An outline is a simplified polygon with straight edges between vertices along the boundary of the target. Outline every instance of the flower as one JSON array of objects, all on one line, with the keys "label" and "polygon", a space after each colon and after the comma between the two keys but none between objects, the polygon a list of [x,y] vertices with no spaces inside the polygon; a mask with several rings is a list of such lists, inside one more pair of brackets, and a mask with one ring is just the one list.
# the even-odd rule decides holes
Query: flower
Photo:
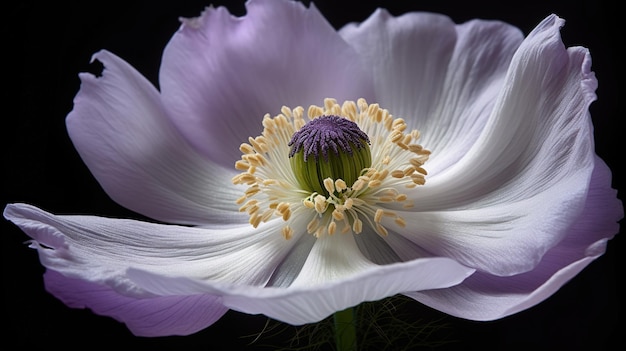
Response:
[{"label": "flower", "polygon": [[[443,312],[473,320],[495,320],[530,307],[547,298],[604,251],[624,212],[610,185],[610,171],[594,153],[588,107],[595,98],[596,82],[586,48],[564,48],[558,33],[564,21],[553,15],[546,18],[525,39],[519,30],[501,22],[476,20],[457,25],[443,15],[413,13],[394,18],[381,9],[360,25],[351,24],[336,32],[314,8],[287,1],[252,0],[245,18],[233,18],[222,8],[206,10],[199,18],[185,20],[164,51],[159,91],[127,63],[105,50],[93,56],[106,66],[101,78],[82,73],[82,85],[66,124],[78,152],[107,193],[121,205],[154,219],[155,223],[88,216],[58,216],[26,204],[8,204],[4,215],[29,234],[44,266],[47,290],[72,307],[86,307],[124,322],[135,334],[150,336],[193,333],[215,322],[229,309],[266,315],[292,324],[312,323],[346,307],[400,293]],[[360,128],[338,152],[327,143],[304,148],[305,139],[292,139],[309,115],[347,118]],[[320,169],[315,178],[302,150],[322,165],[329,154],[337,165],[368,169],[350,181]],[[367,146],[371,155],[355,160]]]}]

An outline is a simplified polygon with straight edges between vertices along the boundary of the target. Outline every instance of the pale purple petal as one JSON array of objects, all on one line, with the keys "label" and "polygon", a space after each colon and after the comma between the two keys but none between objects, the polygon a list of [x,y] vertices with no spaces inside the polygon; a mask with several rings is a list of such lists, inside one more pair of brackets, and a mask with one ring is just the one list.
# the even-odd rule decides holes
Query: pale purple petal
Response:
[{"label": "pale purple petal", "polygon": [[75,308],[88,308],[97,314],[111,317],[125,324],[134,335],[147,337],[177,335],[188,335],[199,331],[212,324],[225,314],[229,310],[221,302],[220,297],[207,294],[180,296],[158,296],[139,299],[122,295],[108,287],[77,279],[68,278],[57,272],[48,269],[44,275],[45,286],[48,291],[68,306]]},{"label": "pale purple petal", "polygon": [[501,88],[512,56],[523,39],[523,35],[517,28],[498,21],[473,20],[456,26],[447,16],[430,13],[409,13],[395,18],[384,10],[378,10],[363,23],[349,25],[341,29],[340,33],[345,40],[359,52],[359,57],[366,62],[374,77],[377,102],[396,116],[406,119],[411,126],[421,131],[420,143],[433,152],[426,167],[430,174],[438,173],[457,162],[467,151],[476,140],[485,124]]},{"label": "pale purple petal", "polygon": [[425,304],[451,315],[474,320],[492,320],[504,317],[534,306],[549,297],[595,259],[604,254],[608,240],[612,238],[619,229],[618,221],[624,216],[622,203],[616,197],[616,191],[610,187],[611,181],[611,172],[601,159],[597,159],[585,206],[579,217],[570,227],[564,240],[546,253],[541,261],[532,271],[508,277],[498,277],[480,272],[475,273],[461,284],[451,288],[434,291],[415,292],[408,295]]},{"label": "pale purple petal", "polygon": [[237,212],[236,198],[241,195],[230,180],[235,174],[232,169],[225,169],[201,157],[181,136],[166,115],[158,92],[153,85],[126,62],[107,51],[101,51],[93,57],[102,62],[105,68],[100,78],[84,72],[81,76],[81,87],[74,101],[74,107],[66,121],[69,134],[83,160],[109,196],[124,207],[152,218],[171,223],[189,224],[246,223],[247,217]]},{"label": "pale purple petal", "polygon": [[300,105],[306,108],[311,104],[322,104],[323,98],[332,97],[340,101],[362,97],[369,98],[373,96],[371,81],[363,68],[356,52],[347,45],[313,5],[307,9],[300,2],[280,0],[252,0],[246,3],[247,14],[240,18],[234,17],[224,8],[207,8],[199,18],[185,20],[165,49],[160,74],[160,82],[164,103],[177,126],[198,150],[224,166],[231,167],[240,156],[239,145],[251,136],[259,135],[262,129],[261,120],[266,113],[277,115],[283,105],[294,107]]},{"label": "pale purple petal", "polygon": [[590,58],[588,52],[581,48],[565,49],[558,33],[563,20],[551,15],[533,31],[516,52],[505,85],[482,135],[462,159],[443,173],[430,175],[425,185],[410,193],[415,200],[414,213],[406,212],[407,227],[396,230],[417,244],[436,254],[455,258],[466,265],[497,275],[510,275],[530,270],[539,262],[544,253],[565,237],[571,224],[582,211],[594,162],[593,137],[588,109],[595,96],[596,80],[590,69]]},{"label": "pale purple petal", "polygon": [[250,314],[263,314],[272,318],[294,325],[317,322],[340,310],[357,305],[362,302],[373,301],[407,291],[437,289],[444,288],[458,284],[475,271],[463,266],[452,260],[440,257],[424,259],[384,266],[375,266],[347,278],[306,287],[281,288],[269,287],[265,288],[214,283],[209,285],[201,282],[183,278],[169,278],[135,270],[128,273],[133,280],[149,291],[157,295],[177,295],[184,291],[207,292],[223,296],[223,303],[231,309]]}]

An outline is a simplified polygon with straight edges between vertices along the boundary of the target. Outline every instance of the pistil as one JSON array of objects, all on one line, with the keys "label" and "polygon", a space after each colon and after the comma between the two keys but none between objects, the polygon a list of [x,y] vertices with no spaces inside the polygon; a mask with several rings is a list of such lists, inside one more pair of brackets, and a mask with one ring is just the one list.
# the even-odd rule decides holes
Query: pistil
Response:
[{"label": "pistil", "polygon": [[[371,156],[368,136],[360,129],[356,123],[348,119],[333,115],[324,115],[310,121],[294,134],[288,145],[292,148],[289,155],[291,162],[291,167],[302,188],[320,194],[332,196],[336,189],[339,193],[347,188],[347,186],[335,186],[332,180],[336,179],[343,184],[353,184],[363,172],[371,166]],[[330,184],[326,183],[327,179],[331,179]]]}]

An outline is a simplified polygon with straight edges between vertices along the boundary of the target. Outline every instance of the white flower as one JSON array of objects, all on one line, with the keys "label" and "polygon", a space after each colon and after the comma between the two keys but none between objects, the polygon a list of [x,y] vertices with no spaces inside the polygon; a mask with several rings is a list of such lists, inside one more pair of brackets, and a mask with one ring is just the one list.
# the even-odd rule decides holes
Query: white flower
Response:
[{"label": "white flower", "polygon": [[[623,216],[622,206],[610,184],[611,170],[595,155],[588,107],[595,98],[596,83],[588,51],[582,47],[565,48],[558,33],[564,21],[551,14],[526,37],[516,28],[501,22],[476,20],[457,25],[443,15],[413,12],[396,18],[379,9],[364,22],[335,31],[315,8],[288,1],[250,0],[244,18],[232,17],[224,8],[209,8],[198,18],[185,20],[164,51],[158,90],[127,63],[106,50],[93,55],[106,66],[101,77],[81,73],[82,84],[66,124],[77,151],[107,193],[120,204],[159,223],[88,216],[58,216],[26,204],[9,204],[3,214],[27,233],[45,268],[46,288],[71,307],[85,307],[125,322],[134,334],[150,336],[193,333],[212,324],[229,309],[268,316],[292,324],[314,323],[341,309],[401,293],[441,311],[467,319],[492,321],[538,304],[604,252],[608,240],[618,231],[617,221]],[[342,154],[336,164],[365,169],[356,176],[353,171],[304,179],[315,167],[292,165],[290,138],[310,118],[322,115],[349,118],[368,136],[372,164]]]}]

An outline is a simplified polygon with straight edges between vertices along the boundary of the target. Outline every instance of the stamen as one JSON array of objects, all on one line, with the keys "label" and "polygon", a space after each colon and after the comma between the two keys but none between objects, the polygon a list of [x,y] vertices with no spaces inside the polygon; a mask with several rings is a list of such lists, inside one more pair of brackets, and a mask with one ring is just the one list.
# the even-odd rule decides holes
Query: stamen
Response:
[{"label": "stamen", "polygon": [[[369,104],[363,99],[347,101],[340,105],[333,99],[325,99],[323,106],[309,106],[306,112],[309,122],[304,119],[305,109],[299,106],[294,108],[283,106],[277,116],[264,115],[262,122],[264,129],[260,136],[250,138],[240,146],[241,160],[235,161],[235,169],[241,172],[233,178],[233,182],[247,187],[236,201],[240,211],[248,214],[250,224],[256,227],[277,217],[285,222],[280,234],[287,240],[306,232],[319,238],[345,233],[361,234],[365,224],[382,237],[389,235],[388,224],[404,227],[407,222],[392,209],[413,207],[413,203],[403,189],[425,184],[427,172],[423,167],[431,153],[415,142],[421,137],[418,130],[410,130],[403,119],[395,118],[377,104]],[[308,217],[306,228],[299,229],[293,222],[302,216]]]},{"label": "stamen", "polygon": [[328,178],[324,179],[324,186],[327,191],[329,194],[333,194],[335,190],[334,182],[333,182],[332,178]]},{"label": "stamen", "polygon": [[288,240],[292,238],[294,232],[292,228],[288,226],[284,226],[286,227],[283,227],[282,232],[283,237]]}]

